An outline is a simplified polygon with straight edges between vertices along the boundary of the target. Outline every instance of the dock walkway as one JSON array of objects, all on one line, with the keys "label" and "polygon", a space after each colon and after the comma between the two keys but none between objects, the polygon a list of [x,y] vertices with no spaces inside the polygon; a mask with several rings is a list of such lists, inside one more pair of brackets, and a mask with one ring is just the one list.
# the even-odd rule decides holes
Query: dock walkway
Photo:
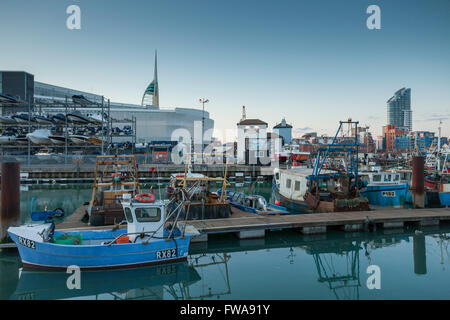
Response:
[{"label": "dock walkway", "polygon": [[304,234],[315,234],[326,233],[328,227],[339,228],[345,231],[363,231],[368,223],[379,228],[391,229],[402,228],[407,224],[414,224],[420,227],[433,226],[439,225],[442,221],[446,221],[450,222],[450,209],[446,208],[430,209],[393,209],[385,208],[371,211],[363,211],[324,213],[287,215],[261,215],[251,214],[228,218],[229,219],[199,220],[189,221],[202,235],[196,241],[207,241],[207,235],[214,233],[224,233],[235,232],[240,239],[251,238],[259,238],[264,236],[266,230],[298,229]]},{"label": "dock walkway", "polygon": [[[402,209],[380,208],[370,211],[341,212],[287,215],[258,215],[233,208],[233,213],[230,218],[224,219],[190,220],[189,224],[193,226],[199,231],[200,235],[192,239],[192,242],[203,242],[208,241],[208,234],[227,233],[235,233],[241,239],[263,238],[266,231],[271,231],[287,229],[295,229],[306,235],[326,233],[329,228],[336,228],[345,231],[364,231],[369,224],[373,227],[387,229],[400,229],[410,224],[420,227],[438,226],[442,223],[450,222],[450,208],[426,209]],[[57,230],[83,229],[90,230],[109,228],[112,226],[91,227],[80,221],[85,212],[86,207],[82,206],[62,223],[56,226]]]}]

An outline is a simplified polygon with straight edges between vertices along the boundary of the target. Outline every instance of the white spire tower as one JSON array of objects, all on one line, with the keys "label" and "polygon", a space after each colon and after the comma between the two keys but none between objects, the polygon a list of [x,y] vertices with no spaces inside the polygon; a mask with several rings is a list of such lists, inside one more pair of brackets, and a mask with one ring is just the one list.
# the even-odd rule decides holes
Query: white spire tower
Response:
[{"label": "white spire tower", "polygon": [[[149,84],[144,93],[142,100],[142,106],[150,105],[154,106],[159,107],[159,89],[158,85],[157,68],[157,52],[155,49],[155,60],[154,73],[154,77],[153,81]],[[150,98],[151,95],[151,100]]]}]

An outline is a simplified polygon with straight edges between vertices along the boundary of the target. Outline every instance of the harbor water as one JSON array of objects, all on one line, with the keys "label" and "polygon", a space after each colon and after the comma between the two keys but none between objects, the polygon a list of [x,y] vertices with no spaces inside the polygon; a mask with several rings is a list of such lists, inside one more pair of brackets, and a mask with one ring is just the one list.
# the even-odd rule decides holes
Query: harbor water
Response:
[{"label": "harbor water", "polygon": [[[16,251],[0,251],[0,299],[18,299],[22,300],[47,299],[258,299],[449,299],[448,280],[450,276],[450,225],[434,229],[380,230],[374,233],[348,233],[333,231],[324,235],[306,236],[294,231],[271,231],[264,239],[240,240],[231,234],[211,236],[208,243],[192,244],[187,262],[135,269],[109,271],[81,272],[81,289],[67,289],[68,274],[63,272],[32,272],[21,269],[20,259]],[[21,192],[22,223],[29,221],[31,199],[36,197],[38,209],[46,207],[50,209],[61,208],[71,213],[81,204],[88,201],[91,194],[91,185],[31,185]],[[241,186],[232,185],[231,189],[264,195],[269,200],[272,191],[270,182],[245,184]],[[371,273],[366,271],[379,267],[379,289],[370,285]],[[165,184],[155,185],[156,195],[164,196]],[[151,186],[146,185],[144,191]]]}]

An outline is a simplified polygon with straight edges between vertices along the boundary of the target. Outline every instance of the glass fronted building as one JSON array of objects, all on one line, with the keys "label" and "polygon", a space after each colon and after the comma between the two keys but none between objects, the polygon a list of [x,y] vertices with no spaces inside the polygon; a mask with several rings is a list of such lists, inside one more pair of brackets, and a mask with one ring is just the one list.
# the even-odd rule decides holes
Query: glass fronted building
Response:
[{"label": "glass fronted building", "polygon": [[387,125],[393,125],[397,127],[406,127],[410,131],[412,131],[412,122],[411,99],[411,88],[403,88],[395,92],[395,93],[387,102]]}]

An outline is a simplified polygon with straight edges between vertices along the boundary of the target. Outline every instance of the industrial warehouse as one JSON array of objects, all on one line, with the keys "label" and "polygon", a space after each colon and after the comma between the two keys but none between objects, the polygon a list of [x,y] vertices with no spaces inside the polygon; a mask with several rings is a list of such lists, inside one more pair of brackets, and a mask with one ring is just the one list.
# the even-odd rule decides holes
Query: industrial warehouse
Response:
[{"label": "industrial warehouse", "polygon": [[154,78],[144,92],[141,105],[113,102],[101,95],[34,81],[34,75],[23,71],[0,71],[0,87],[1,107],[0,122],[3,129],[0,138],[0,145],[3,155],[30,156],[36,155],[42,159],[56,158],[60,155],[67,157],[73,155],[91,155],[108,153],[147,152],[168,161],[170,151],[179,141],[173,135],[176,130],[183,130],[193,137],[196,123],[202,125],[205,138],[204,143],[209,143],[214,124],[207,111],[183,107],[161,108],[159,104],[159,92],[157,68],[157,59],[155,54]]}]

